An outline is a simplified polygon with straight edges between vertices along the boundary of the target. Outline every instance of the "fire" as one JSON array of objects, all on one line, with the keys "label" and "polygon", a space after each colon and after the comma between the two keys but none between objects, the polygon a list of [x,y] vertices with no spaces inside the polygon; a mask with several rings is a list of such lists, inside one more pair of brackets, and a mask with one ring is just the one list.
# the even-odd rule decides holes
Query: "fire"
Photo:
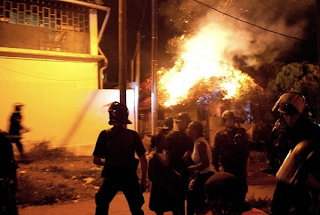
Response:
[{"label": "fire", "polygon": [[169,107],[180,104],[190,97],[192,89],[198,91],[192,96],[203,96],[204,94],[220,92],[224,95],[223,99],[235,99],[257,86],[251,77],[239,70],[234,68],[231,64],[231,56],[226,52],[230,50],[231,43],[234,39],[231,40],[232,32],[222,28],[218,25],[209,23],[200,30],[197,34],[192,37],[181,36],[177,41],[183,42],[180,46],[181,53],[174,66],[169,70],[162,68],[158,73],[158,91],[161,96],[159,104]]}]

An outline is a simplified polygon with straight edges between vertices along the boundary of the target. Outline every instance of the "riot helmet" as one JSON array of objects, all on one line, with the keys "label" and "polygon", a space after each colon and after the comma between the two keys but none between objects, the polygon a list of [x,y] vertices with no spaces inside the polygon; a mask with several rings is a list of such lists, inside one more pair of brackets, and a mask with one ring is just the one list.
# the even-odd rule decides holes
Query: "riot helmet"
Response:
[{"label": "riot helmet", "polygon": [[166,117],[164,121],[164,125],[167,129],[171,130],[173,127],[173,118],[171,117]]},{"label": "riot helmet", "polygon": [[184,112],[180,112],[182,113],[179,113],[176,119],[176,123],[177,122],[184,120],[185,120],[187,125],[191,122],[191,119],[188,113]]},{"label": "riot helmet", "polygon": [[19,112],[24,105],[21,103],[15,103],[14,107],[15,105],[14,109],[15,108],[16,113],[17,112]]},{"label": "riot helmet", "polygon": [[227,119],[234,118],[232,119],[236,119],[236,118],[235,114],[231,111],[229,110],[227,110],[223,112],[222,117],[224,121]]},{"label": "riot helmet", "polygon": [[125,104],[114,101],[109,108],[108,113],[109,111],[109,119],[110,119],[109,123],[110,125],[121,124],[133,124],[128,119],[129,112],[127,107]]},{"label": "riot helmet", "polygon": [[287,92],[289,93],[284,93],[278,100],[273,107],[272,110],[273,111],[277,108],[280,113],[290,115],[294,115],[298,113],[301,114],[303,113],[306,107],[307,106],[305,97],[301,94],[297,92]]}]

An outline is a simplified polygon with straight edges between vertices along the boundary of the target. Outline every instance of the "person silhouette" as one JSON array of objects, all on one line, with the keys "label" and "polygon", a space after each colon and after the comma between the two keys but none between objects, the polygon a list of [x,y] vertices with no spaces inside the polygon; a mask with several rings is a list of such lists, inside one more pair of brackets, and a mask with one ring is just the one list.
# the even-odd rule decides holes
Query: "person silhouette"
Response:
[{"label": "person silhouette", "polygon": [[23,126],[22,125],[22,119],[21,110],[24,105],[20,103],[16,103],[15,105],[15,109],[10,118],[9,137],[10,138],[12,143],[15,143],[17,147],[20,154],[21,158],[24,158],[24,153],[23,146],[21,142],[21,134],[29,131],[29,129],[28,129]]}]

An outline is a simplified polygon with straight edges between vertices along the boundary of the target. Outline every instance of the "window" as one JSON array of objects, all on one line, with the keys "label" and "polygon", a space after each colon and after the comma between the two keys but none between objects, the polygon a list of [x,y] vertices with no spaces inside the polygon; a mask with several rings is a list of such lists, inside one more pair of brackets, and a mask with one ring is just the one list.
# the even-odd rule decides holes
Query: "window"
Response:
[{"label": "window", "polygon": [[0,2],[0,22],[4,22],[8,23],[25,25],[42,27],[58,31],[63,30],[67,31],[84,32],[89,33],[89,14],[88,8],[59,2],[34,1],[30,0],[30,2],[24,1],[19,2],[15,1],[4,0]]}]

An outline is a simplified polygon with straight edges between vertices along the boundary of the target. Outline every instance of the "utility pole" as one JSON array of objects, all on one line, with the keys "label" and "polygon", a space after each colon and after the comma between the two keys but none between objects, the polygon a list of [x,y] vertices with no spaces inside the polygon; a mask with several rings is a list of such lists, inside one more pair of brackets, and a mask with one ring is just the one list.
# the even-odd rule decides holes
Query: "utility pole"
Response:
[{"label": "utility pole", "polygon": [[316,0],[316,21],[317,37],[317,48],[318,60],[318,64],[320,64],[320,0]]},{"label": "utility pole", "polygon": [[155,134],[155,129],[157,125],[158,116],[157,105],[157,80],[158,60],[158,11],[158,7],[157,0],[152,0],[152,37],[151,60],[151,71],[152,75],[151,92],[151,135]]},{"label": "utility pole", "polygon": [[119,0],[119,12],[118,17],[119,27],[118,31],[119,35],[119,77],[120,97],[120,102],[126,104],[126,95],[127,75],[127,31],[126,33],[127,25],[127,0]]},{"label": "utility pole", "polygon": [[139,98],[140,80],[140,73],[141,63],[140,65],[141,59],[141,33],[139,30],[137,33],[137,41],[136,54],[137,52],[136,59],[136,70],[135,83],[136,81],[135,87],[135,91],[134,89],[135,95],[135,103],[136,111],[135,115],[136,121],[135,127],[136,125],[136,129],[138,132],[139,125],[138,127],[139,119]]}]

